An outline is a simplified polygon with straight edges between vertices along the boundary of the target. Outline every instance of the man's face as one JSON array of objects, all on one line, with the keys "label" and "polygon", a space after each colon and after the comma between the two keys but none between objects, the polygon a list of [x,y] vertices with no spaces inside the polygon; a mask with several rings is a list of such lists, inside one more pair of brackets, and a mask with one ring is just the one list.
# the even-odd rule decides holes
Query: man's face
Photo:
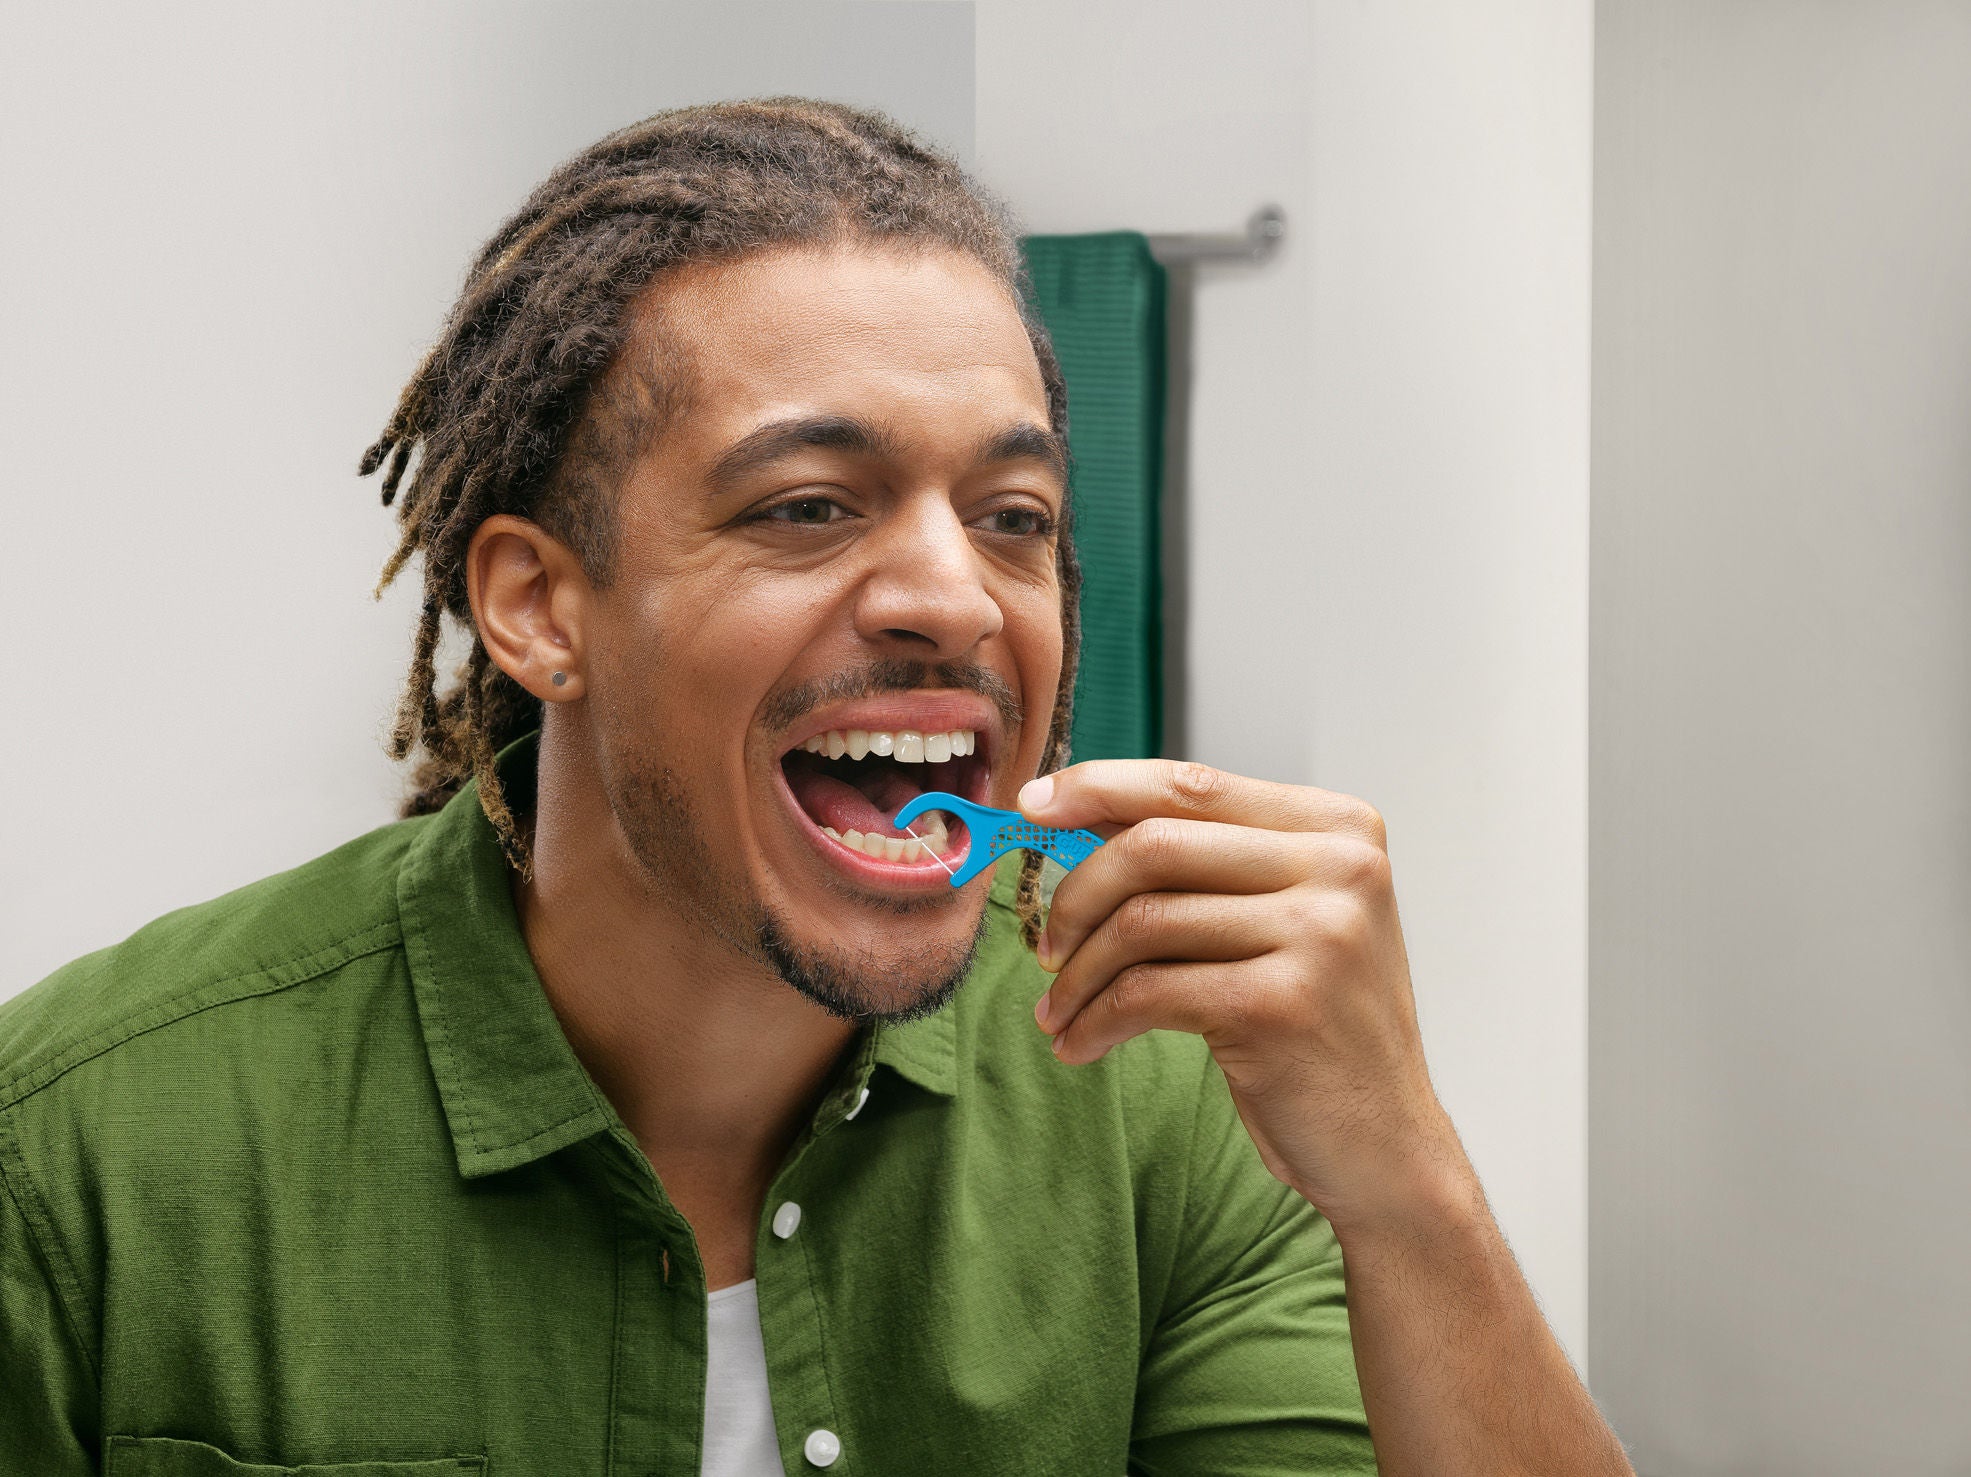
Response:
[{"label": "man's face", "polygon": [[589,639],[592,706],[605,788],[628,843],[663,900],[839,1015],[905,1018],[946,1003],[978,939],[986,881],[953,890],[948,873],[972,842],[959,823],[928,816],[910,828],[931,845],[909,841],[892,819],[916,793],[938,789],[1004,808],[1039,768],[1062,666],[1062,636],[1055,533],[1066,493],[1038,366],[1014,304],[987,270],[960,253],[860,246],[776,251],[675,272],[657,289],[664,339],[688,376],[688,404],[626,478],[619,500],[619,564]]}]

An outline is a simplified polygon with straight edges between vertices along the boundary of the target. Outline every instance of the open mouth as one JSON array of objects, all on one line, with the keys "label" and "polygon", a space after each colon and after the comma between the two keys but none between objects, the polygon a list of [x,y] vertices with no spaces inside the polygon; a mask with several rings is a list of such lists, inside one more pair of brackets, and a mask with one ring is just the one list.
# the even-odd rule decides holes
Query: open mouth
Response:
[{"label": "open mouth", "polygon": [[943,880],[962,863],[970,844],[967,829],[960,818],[930,811],[906,829],[897,827],[892,818],[921,792],[942,791],[985,803],[991,771],[979,729],[956,729],[947,731],[831,729],[809,735],[780,757],[782,775],[796,812],[807,821],[831,859],[854,875],[885,881]]}]

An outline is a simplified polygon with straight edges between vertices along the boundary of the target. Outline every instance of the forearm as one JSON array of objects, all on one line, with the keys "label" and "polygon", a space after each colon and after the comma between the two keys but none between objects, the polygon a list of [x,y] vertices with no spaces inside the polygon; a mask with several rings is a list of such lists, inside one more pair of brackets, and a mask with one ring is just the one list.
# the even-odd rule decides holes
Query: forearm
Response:
[{"label": "forearm", "polygon": [[1461,1162],[1457,1173],[1446,1172],[1415,1212],[1389,1216],[1370,1226],[1335,1227],[1343,1249],[1355,1364],[1382,1477],[1635,1477],[1628,1459],[1545,1322],[1469,1168]]}]

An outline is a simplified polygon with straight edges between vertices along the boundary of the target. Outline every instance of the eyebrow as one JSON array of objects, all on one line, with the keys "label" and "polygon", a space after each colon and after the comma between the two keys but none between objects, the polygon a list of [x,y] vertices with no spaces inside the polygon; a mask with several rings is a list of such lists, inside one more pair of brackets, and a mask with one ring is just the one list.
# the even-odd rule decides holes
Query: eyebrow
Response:
[{"label": "eyebrow", "polygon": [[[724,493],[755,471],[797,451],[817,448],[880,459],[898,460],[901,448],[890,432],[854,416],[826,415],[777,421],[755,429],[723,452],[708,473],[707,481],[714,496]],[[985,436],[973,451],[975,464],[1028,459],[1041,462],[1066,485],[1069,456],[1064,441],[1051,430],[1025,421]]]},{"label": "eyebrow", "polygon": [[1017,460],[1039,461],[1055,474],[1065,488],[1069,474],[1069,457],[1066,443],[1051,429],[1038,426],[1030,422],[1022,422],[985,438],[975,450],[974,461],[981,464]]}]

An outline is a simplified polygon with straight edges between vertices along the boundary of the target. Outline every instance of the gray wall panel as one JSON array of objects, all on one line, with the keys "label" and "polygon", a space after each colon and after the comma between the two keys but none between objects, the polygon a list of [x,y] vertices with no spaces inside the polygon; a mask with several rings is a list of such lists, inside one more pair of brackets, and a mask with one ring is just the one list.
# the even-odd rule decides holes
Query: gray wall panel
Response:
[{"label": "gray wall panel", "polygon": [[1971,7],[1960,3],[1806,4],[1607,0],[1597,10],[1590,663],[1590,1376],[1644,1475],[1964,1473],[1971,1464],[1971,884]]}]

